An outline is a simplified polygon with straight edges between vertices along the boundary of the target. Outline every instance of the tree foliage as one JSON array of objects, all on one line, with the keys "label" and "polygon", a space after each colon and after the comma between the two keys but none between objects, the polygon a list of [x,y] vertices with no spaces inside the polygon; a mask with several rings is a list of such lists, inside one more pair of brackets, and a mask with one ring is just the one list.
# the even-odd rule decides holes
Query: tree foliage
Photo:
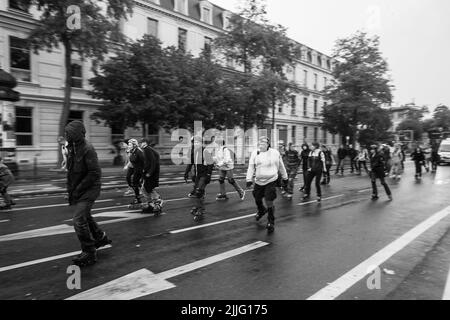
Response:
[{"label": "tree foliage", "polygon": [[322,110],[323,122],[322,127],[332,133],[339,133],[343,138],[348,135],[353,142],[359,126],[364,125],[369,126],[375,135],[383,133],[391,124],[386,111],[380,107],[384,104],[391,104],[392,98],[390,81],[387,75],[388,69],[387,63],[381,55],[378,37],[369,38],[366,33],[359,32],[348,38],[337,40],[333,56],[335,63],[332,73],[334,79],[331,84],[326,90],[326,99],[332,101]]}]

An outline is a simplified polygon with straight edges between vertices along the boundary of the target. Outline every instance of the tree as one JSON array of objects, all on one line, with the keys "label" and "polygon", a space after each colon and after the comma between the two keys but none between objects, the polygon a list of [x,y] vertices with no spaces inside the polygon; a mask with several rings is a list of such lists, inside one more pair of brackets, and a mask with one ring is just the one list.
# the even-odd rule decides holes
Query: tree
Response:
[{"label": "tree", "polygon": [[[28,39],[34,52],[45,49],[50,52],[53,48],[57,48],[62,44],[64,51],[65,82],[64,97],[58,132],[59,136],[64,136],[64,129],[69,116],[71,97],[72,69],[72,52],[77,51],[81,58],[92,58],[100,60],[108,53],[111,37],[119,41],[121,37],[118,28],[118,21],[132,12],[133,0],[107,0],[103,2],[94,0],[20,0],[25,6],[36,5],[41,14],[39,26],[31,32]],[[58,163],[60,163],[62,155],[58,153]]]},{"label": "tree", "polygon": [[322,109],[323,122],[322,127],[334,134],[339,133],[343,138],[343,143],[346,136],[350,136],[351,142],[355,141],[359,125],[371,126],[374,133],[382,133],[384,128],[390,125],[390,120],[384,116],[383,122],[378,121],[375,128],[371,120],[379,113],[383,114],[382,105],[391,103],[392,98],[390,81],[387,76],[388,65],[381,55],[378,37],[369,38],[365,32],[359,32],[348,38],[337,40],[332,58],[336,61],[332,74],[334,79],[326,91],[325,97],[332,102]]},{"label": "tree", "polygon": [[[218,37],[214,42],[214,48],[224,56],[235,61],[244,67],[244,72],[254,76],[253,81],[245,77],[241,79],[253,85],[253,88],[265,88],[270,95],[270,106],[273,110],[272,125],[274,125],[274,115],[276,103],[286,102],[292,93],[298,90],[296,84],[287,80],[285,73],[285,68],[290,65],[294,65],[300,56],[299,46],[286,36],[286,28],[280,25],[271,25],[266,16],[265,4],[257,0],[247,0],[239,15],[232,16],[230,20],[231,27],[228,32]],[[243,111],[243,120],[244,128],[253,125],[255,121],[250,121],[245,117],[256,113]],[[249,107],[261,106],[261,110],[255,112],[260,115],[268,110],[267,105],[263,104],[247,105]],[[255,93],[260,93],[260,90],[251,90]],[[249,100],[257,100],[256,96]],[[256,122],[260,122],[260,116]]]},{"label": "tree", "polygon": [[434,122],[434,126],[437,128],[443,128],[444,131],[449,131],[450,129],[450,110],[447,106],[443,105],[439,105],[439,106],[435,108],[433,115]]}]

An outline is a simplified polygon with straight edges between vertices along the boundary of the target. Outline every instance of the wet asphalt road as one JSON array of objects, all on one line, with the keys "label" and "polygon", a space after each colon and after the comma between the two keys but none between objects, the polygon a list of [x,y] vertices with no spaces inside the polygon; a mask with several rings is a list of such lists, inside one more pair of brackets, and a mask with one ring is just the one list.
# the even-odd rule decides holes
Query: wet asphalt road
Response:
[{"label": "wet asphalt road", "polygon": [[[291,202],[279,196],[276,202],[276,227],[274,233],[268,234],[265,228],[266,218],[256,223],[253,215],[256,211],[251,191],[242,202],[227,184],[230,200],[216,203],[217,182],[207,186],[207,213],[200,223],[195,222],[189,213],[192,203],[186,196],[192,185],[163,186],[158,190],[166,201],[162,216],[143,215],[135,210],[128,210],[126,204],[132,199],[123,195],[123,189],[103,191],[92,212],[113,241],[113,246],[99,251],[97,265],[81,269],[81,289],[67,289],[67,268],[71,263],[71,254],[79,251],[79,245],[71,224],[71,210],[61,195],[17,198],[15,210],[0,213],[0,299],[65,299],[70,297],[104,299],[116,292],[119,299],[246,299],[255,300],[274,299],[301,300],[314,297],[340,299],[442,299],[450,265],[449,229],[450,218],[446,211],[450,205],[450,167],[440,166],[436,174],[424,174],[422,181],[414,181],[413,165],[409,163],[401,180],[397,182],[388,179],[395,200],[390,202],[379,185],[380,200],[371,202],[370,180],[365,176],[347,175],[342,178],[333,176],[331,185],[323,188],[323,200],[321,204],[314,202],[303,203],[297,190]],[[358,278],[357,266],[365,267],[371,261],[379,262],[379,287],[369,289],[367,283],[372,274],[368,270],[364,277]],[[111,281],[112,291],[99,287]],[[320,292],[336,292],[335,296],[329,294],[314,296]],[[431,220],[438,212],[445,212],[436,220]],[[95,291],[89,296],[83,294],[94,287]],[[145,284],[138,289],[138,277]],[[410,237],[401,238],[412,230]],[[137,276],[144,272],[143,280]],[[129,274],[129,279],[119,279]],[[302,180],[298,175],[297,184]]]}]

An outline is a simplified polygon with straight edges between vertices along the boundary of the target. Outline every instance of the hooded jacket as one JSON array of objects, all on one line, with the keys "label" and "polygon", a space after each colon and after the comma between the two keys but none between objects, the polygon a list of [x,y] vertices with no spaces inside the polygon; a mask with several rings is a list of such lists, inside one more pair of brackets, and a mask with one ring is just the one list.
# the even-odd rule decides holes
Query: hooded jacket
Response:
[{"label": "hooded jacket", "polygon": [[100,194],[101,186],[101,169],[98,163],[98,159],[97,154],[93,146],[85,140],[86,129],[81,121],[71,121],[65,128],[68,143],[67,178],[67,187],[69,202],[70,205],[83,201],[95,201]]},{"label": "hooded jacket", "polygon": [[153,190],[155,188],[159,186],[160,166],[160,156],[158,152],[150,146],[147,145],[143,150],[144,159],[143,170],[144,175],[149,174],[151,177],[144,177],[148,182],[148,187]]}]

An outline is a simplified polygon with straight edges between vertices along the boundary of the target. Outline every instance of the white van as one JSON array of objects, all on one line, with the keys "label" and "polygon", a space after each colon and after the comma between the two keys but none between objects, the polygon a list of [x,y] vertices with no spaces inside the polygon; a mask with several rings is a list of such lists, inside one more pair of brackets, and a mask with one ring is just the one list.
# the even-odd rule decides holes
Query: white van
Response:
[{"label": "white van", "polygon": [[446,163],[450,163],[450,139],[447,139],[442,141],[438,150],[438,155],[439,153],[440,159],[439,164]]}]

